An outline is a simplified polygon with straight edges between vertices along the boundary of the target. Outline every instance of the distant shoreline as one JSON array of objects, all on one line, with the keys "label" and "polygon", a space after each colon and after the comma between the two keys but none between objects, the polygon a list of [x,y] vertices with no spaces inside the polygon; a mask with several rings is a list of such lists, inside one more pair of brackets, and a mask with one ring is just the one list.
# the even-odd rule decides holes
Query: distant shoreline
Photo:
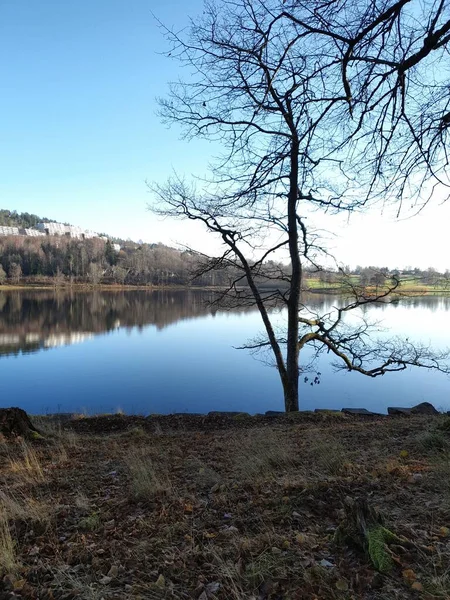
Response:
[{"label": "distant shoreline", "polygon": [[[0,284],[0,291],[48,290],[59,291],[133,291],[146,291],[150,292],[159,291],[219,291],[224,289],[223,287],[178,285],[156,285],[152,284],[142,285],[118,284],[103,283],[95,284],[77,282],[71,283],[67,282],[61,283],[44,282],[40,283],[36,282],[25,282],[17,284]],[[416,286],[412,285],[402,287],[401,289],[392,293],[390,299],[400,299],[404,297],[431,296],[443,296],[450,295],[450,289],[433,289],[426,286]],[[345,295],[345,293],[337,287],[316,287],[304,288],[302,292],[318,295]]]}]

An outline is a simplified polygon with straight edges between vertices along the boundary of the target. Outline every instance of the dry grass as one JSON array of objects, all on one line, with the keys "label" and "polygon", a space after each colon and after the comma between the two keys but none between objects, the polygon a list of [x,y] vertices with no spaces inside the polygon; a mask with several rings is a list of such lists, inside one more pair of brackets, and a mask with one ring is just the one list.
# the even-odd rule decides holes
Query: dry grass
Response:
[{"label": "dry grass", "polygon": [[68,565],[62,565],[61,567],[52,569],[56,589],[62,590],[65,594],[70,589],[72,597],[76,597],[85,600],[100,600],[106,596],[107,588],[91,582],[89,575],[84,576],[78,572],[74,572]]},{"label": "dry grass", "polygon": [[50,506],[31,497],[27,496],[22,492],[16,492],[0,490],[0,509],[6,516],[10,520],[17,520],[30,521],[36,523],[48,524],[51,520],[52,510]]},{"label": "dry grass", "polygon": [[310,446],[309,451],[312,452],[314,464],[320,472],[329,475],[336,476],[342,474],[346,466],[349,462],[348,454],[343,445],[337,441],[330,438],[321,437]]},{"label": "dry grass", "polygon": [[128,450],[123,458],[131,477],[131,486],[133,495],[136,499],[143,500],[147,500],[157,495],[166,495],[170,494],[172,488],[168,472],[153,460],[144,448]]},{"label": "dry grass", "polygon": [[234,462],[239,475],[245,479],[251,479],[277,476],[287,470],[295,467],[298,462],[297,451],[293,443],[280,432],[268,429],[266,430],[254,430],[237,435],[233,439],[232,444],[235,448],[234,453]]},{"label": "dry grass", "polygon": [[8,518],[5,510],[0,509],[0,569],[8,573],[14,573],[19,567],[19,565],[16,554],[16,547],[12,537],[8,521]]},{"label": "dry grass", "polygon": [[20,452],[21,456],[17,458],[10,455],[10,467],[11,471],[20,475],[23,480],[29,483],[39,483],[44,482],[45,478],[41,462],[35,449],[31,445],[24,441],[22,441],[20,445]]},{"label": "dry grass", "polygon": [[32,419],[35,425],[44,436],[44,437],[52,439],[57,444],[61,444],[69,448],[76,448],[79,444],[79,436],[74,432],[69,430],[63,429],[61,422],[57,420],[39,416]]}]

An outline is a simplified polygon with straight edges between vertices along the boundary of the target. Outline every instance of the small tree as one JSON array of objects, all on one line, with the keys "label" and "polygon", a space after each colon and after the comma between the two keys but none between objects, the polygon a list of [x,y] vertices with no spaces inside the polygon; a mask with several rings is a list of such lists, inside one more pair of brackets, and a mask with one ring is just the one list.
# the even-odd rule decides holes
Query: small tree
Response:
[{"label": "small tree", "polygon": [[109,238],[106,242],[105,247],[105,258],[107,263],[111,266],[113,266],[117,264],[117,258],[118,260],[117,254]]},{"label": "small tree", "polygon": [[19,284],[22,276],[22,269],[19,263],[12,263],[9,270],[9,277],[15,284]]},{"label": "small tree", "polygon": [[98,285],[100,282],[103,275],[103,270],[100,264],[91,262],[89,265],[89,279],[93,286],[94,285]]},{"label": "small tree", "polygon": [[7,275],[2,265],[0,263],[0,284],[5,282]]},{"label": "small tree", "polygon": [[123,285],[126,279],[128,272],[126,269],[120,266],[115,266],[113,269],[113,276],[115,281],[120,284]]}]

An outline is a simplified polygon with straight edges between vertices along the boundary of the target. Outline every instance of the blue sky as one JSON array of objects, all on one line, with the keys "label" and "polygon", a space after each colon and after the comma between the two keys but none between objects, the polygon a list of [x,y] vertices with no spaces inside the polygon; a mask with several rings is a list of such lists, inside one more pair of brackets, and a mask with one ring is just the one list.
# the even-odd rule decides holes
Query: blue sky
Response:
[{"label": "blue sky", "polygon": [[155,218],[146,211],[148,196],[145,180],[161,178],[177,165],[190,172],[202,162],[199,144],[178,143],[180,131],[170,131],[158,121],[155,98],[165,93],[168,80],[177,76],[174,63],[159,54],[166,47],[152,12],[165,22],[180,27],[187,23],[187,7],[195,14],[201,5],[194,0],[189,3],[171,0],[170,5],[142,0],[79,0],[75,2],[56,0],[1,0],[0,5],[0,46],[2,89],[0,96],[0,190],[2,207],[31,212],[126,237],[151,237],[148,231]]},{"label": "blue sky", "polygon": [[[207,143],[181,141],[179,128],[168,129],[158,120],[155,98],[166,94],[168,81],[178,77],[177,64],[161,55],[165,42],[152,13],[168,25],[180,28],[188,24],[188,15],[196,16],[201,10],[201,0],[171,0],[164,4],[151,0],[0,0],[0,56],[1,82],[0,105],[0,207],[30,212],[121,237],[173,244],[186,243],[207,251],[213,248],[212,238],[191,223],[161,222],[145,208],[150,196],[144,180],[163,180],[175,169],[181,173],[203,173],[212,149]],[[400,225],[376,213],[354,219],[349,225],[335,220],[318,224],[345,233],[345,238],[333,241],[338,257],[345,263],[433,266],[450,269],[446,243],[450,206],[430,208],[418,219]]]}]

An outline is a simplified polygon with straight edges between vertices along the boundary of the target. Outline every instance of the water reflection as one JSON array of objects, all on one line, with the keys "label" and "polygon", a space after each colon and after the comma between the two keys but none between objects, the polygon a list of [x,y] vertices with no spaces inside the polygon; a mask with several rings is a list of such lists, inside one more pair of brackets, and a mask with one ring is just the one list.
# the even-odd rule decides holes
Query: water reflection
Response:
[{"label": "water reflection", "polygon": [[[0,292],[0,370],[4,405],[10,405],[12,396],[15,403],[32,412],[80,411],[87,408],[89,412],[109,412],[119,407],[128,412],[207,412],[211,410],[245,410],[251,412],[281,409],[283,400],[277,372],[246,352],[233,349],[260,335],[262,328],[261,319],[254,309],[224,311],[207,305],[215,296],[210,292],[178,291],[69,292],[46,290]],[[373,380],[354,373],[333,373],[328,356],[324,354],[317,365],[322,374],[320,386],[301,385],[301,405],[303,409],[363,406],[372,410],[385,410],[388,405],[411,405],[427,399],[439,407],[448,407],[449,380],[439,374],[417,369]],[[368,309],[369,318],[383,323],[391,334],[409,337],[444,348],[450,339],[450,323],[445,314],[450,308],[450,297],[427,296],[400,299],[398,303],[381,303]],[[302,300],[313,311],[322,315],[343,302],[340,297],[311,294]],[[284,315],[274,314],[275,325],[281,325]],[[301,356],[305,365],[311,358],[307,350]]]},{"label": "water reflection", "polygon": [[36,352],[57,346],[75,344],[90,339],[95,335],[121,328],[144,327],[153,325],[160,330],[181,320],[203,316],[213,311],[207,306],[213,295],[203,292],[167,291],[149,292],[142,291],[120,292],[95,292],[33,291],[22,291],[0,292],[0,355]]},{"label": "water reflection", "polygon": [[[215,297],[213,292],[195,291],[133,291],[111,292],[106,291],[66,292],[62,290],[22,291],[0,292],[0,356],[37,352],[51,348],[79,343],[91,339],[96,335],[110,332],[120,328],[144,328],[151,325],[161,330],[180,321],[207,316],[215,316],[224,312],[211,305]],[[428,309],[433,312],[450,310],[450,297],[434,296],[397,299],[394,303],[381,302],[366,310],[384,312],[387,308],[400,307],[404,310]],[[311,311],[322,314],[343,303],[341,298],[333,295],[303,294],[303,302]],[[245,309],[238,312],[251,312],[252,309]]]}]

